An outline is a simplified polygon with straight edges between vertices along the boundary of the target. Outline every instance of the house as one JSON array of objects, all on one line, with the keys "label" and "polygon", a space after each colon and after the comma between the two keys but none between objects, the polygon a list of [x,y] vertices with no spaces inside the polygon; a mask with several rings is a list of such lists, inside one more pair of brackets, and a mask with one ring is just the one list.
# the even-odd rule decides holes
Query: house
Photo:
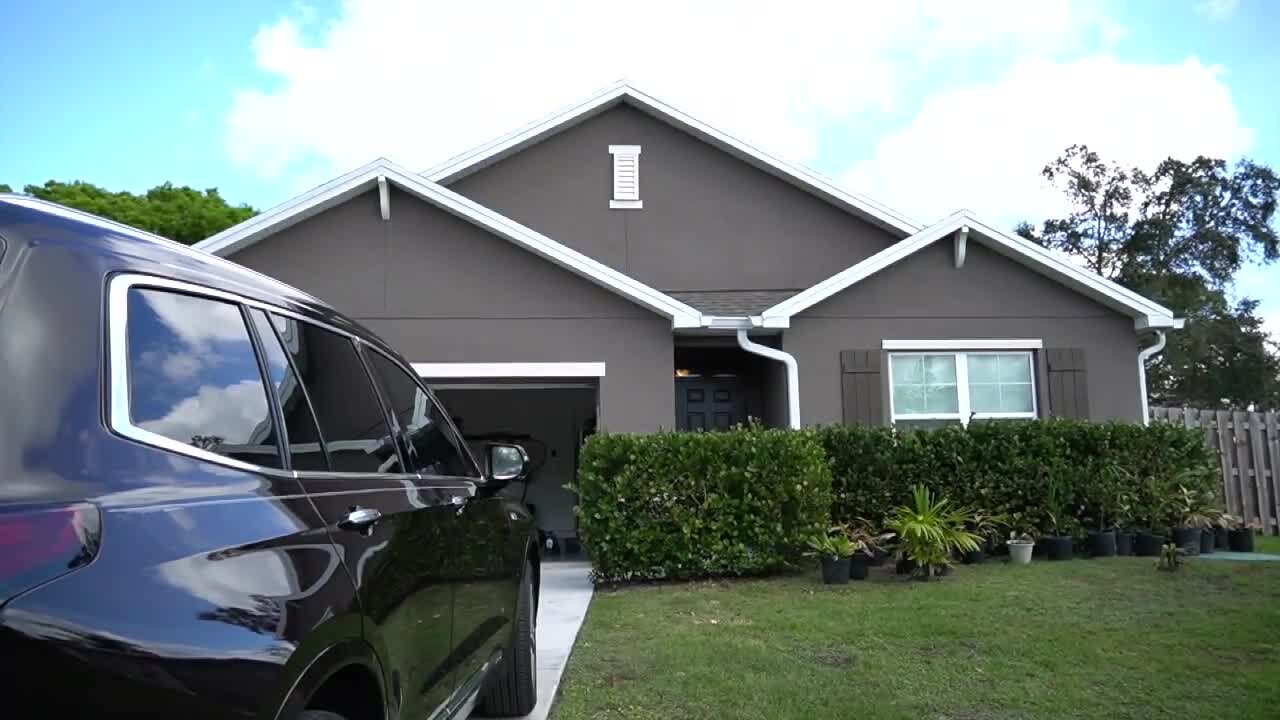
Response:
[{"label": "house", "polygon": [[[597,427],[616,432],[725,427],[754,417],[772,426],[848,423],[912,426],[968,422],[972,418],[1068,417],[1143,421],[1147,402],[1141,358],[1162,348],[1165,331],[1182,325],[1169,310],[960,210],[927,226],[762,151],[624,83],[419,174],[379,159],[196,245],[305,289],[361,321],[401,350],[442,396],[469,436],[528,435],[543,453],[546,503],[570,476],[580,438]],[[562,516],[557,531],[573,531]]]}]

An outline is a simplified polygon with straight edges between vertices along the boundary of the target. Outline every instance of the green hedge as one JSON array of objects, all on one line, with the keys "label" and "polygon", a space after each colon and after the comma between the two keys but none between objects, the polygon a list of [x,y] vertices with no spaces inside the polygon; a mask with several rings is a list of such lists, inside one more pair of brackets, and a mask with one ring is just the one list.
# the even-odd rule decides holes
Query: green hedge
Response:
[{"label": "green hedge", "polygon": [[649,435],[596,435],[583,448],[578,477],[580,539],[592,559],[597,580],[677,578],[756,574],[776,571],[797,560],[806,538],[828,526],[831,509],[831,478],[825,453],[812,433],[750,427],[715,433],[661,433]]},{"label": "green hedge", "polygon": [[[840,523],[863,517],[879,525],[894,507],[906,501],[912,484],[923,484],[964,505],[1007,516],[1014,527],[1036,533],[1052,531],[1051,515],[1058,515],[1060,531],[1081,537],[1087,530],[1116,523],[1133,528],[1163,529],[1177,522],[1176,509],[1172,504],[1180,484],[1199,491],[1218,489],[1215,461],[1200,432],[1162,423],[1146,427],[1130,424],[1054,420],[1025,422],[983,422],[928,431],[898,433],[886,428],[828,427],[813,431],[829,457],[833,478],[833,519]],[[1050,499],[1060,497],[1061,511],[1054,513]]]}]

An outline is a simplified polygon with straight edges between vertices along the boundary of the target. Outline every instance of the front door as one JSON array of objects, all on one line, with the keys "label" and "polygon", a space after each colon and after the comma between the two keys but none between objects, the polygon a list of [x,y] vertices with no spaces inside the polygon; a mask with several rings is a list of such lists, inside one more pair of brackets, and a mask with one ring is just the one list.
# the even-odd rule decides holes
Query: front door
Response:
[{"label": "front door", "polygon": [[746,423],[748,418],[744,391],[740,378],[714,378],[676,378],[677,406],[677,422],[679,430],[727,430],[734,425]]}]

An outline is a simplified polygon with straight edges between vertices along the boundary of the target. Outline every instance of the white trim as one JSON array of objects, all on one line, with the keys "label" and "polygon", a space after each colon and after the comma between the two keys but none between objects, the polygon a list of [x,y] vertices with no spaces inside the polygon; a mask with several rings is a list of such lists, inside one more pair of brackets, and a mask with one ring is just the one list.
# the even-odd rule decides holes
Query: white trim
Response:
[{"label": "white trim", "polygon": [[967,211],[962,210],[768,309],[762,313],[765,327],[787,327],[791,317],[829,298],[877,272],[912,255],[936,241],[964,227],[969,227],[969,237],[998,252],[1072,288],[1116,310],[1134,318],[1135,329],[1178,327],[1181,319],[1174,319],[1172,311],[1103,277],[1067,261],[1021,237],[998,230],[977,220]]},{"label": "white trim", "polygon": [[991,350],[1038,350],[1043,348],[1043,341],[1039,339],[948,339],[926,340],[887,340],[882,341],[882,349],[890,351],[923,351],[972,350],[978,351]]},{"label": "white trim", "polygon": [[783,363],[787,374],[788,419],[789,427],[796,430],[800,429],[801,425],[798,367],[795,357],[781,350],[773,348],[750,341],[747,328],[738,328],[736,334],[738,345],[744,351]]},{"label": "white trim", "polygon": [[967,241],[969,230],[968,225],[963,225],[955,235],[955,246],[954,250],[955,254],[955,268],[959,269],[963,268],[966,256],[967,246]]},{"label": "white trim", "polygon": [[[959,421],[964,427],[972,420],[999,419],[1034,419],[1039,417],[1038,382],[1034,356],[1030,348],[987,348],[964,351],[931,348],[891,353],[887,359],[889,394],[889,416],[891,426],[898,421],[943,420]],[[893,357],[947,355],[954,357],[956,377],[957,413],[916,413],[896,414],[894,406]],[[996,355],[1001,354],[1025,354],[1028,362],[1032,409],[1028,412],[972,412],[968,371],[968,357],[972,355]]]},{"label": "white trim", "polygon": [[379,193],[381,219],[385,221],[390,220],[390,198],[389,189],[385,175],[379,175],[377,180]]},{"label": "white trim", "polygon": [[671,319],[675,329],[701,327],[701,316],[698,310],[481,205],[404,169],[385,159],[379,159],[194,245],[196,249],[220,256],[230,255],[279,231],[375,187],[380,176],[400,189],[512,242],[584,278]]},{"label": "white trim", "polygon": [[920,226],[902,214],[864,196],[847,191],[831,180],[809,169],[786,162],[771,154],[701,121],[635,88],[623,80],[599,91],[582,101],[467,151],[425,171],[423,175],[435,182],[447,184],[496,162],[555,133],[584,121],[621,103],[627,103],[666,123],[686,132],[848,212],[873,221],[903,238],[920,230]]},{"label": "white trim", "polygon": [[431,391],[476,390],[539,390],[572,389],[596,389],[596,384],[588,382],[571,382],[505,383],[495,382],[481,383],[459,382],[440,383],[430,382]]},{"label": "white trim", "polygon": [[609,152],[612,157],[612,197],[609,204],[610,209],[639,209],[643,207],[640,197],[640,163],[641,145],[609,145]]},{"label": "white trim", "polygon": [[1146,425],[1150,424],[1149,397],[1147,383],[1147,376],[1145,364],[1148,359],[1163,350],[1166,344],[1166,332],[1157,330],[1157,340],[1150,346],[1145,348],[1139,352],[1137,361],[1140,389],[1142,423]]},{"label": "white trim", "polygon": [[639,156],[642,151],[642,146],[638,145],[609,145],[608,150],[611,155],[624,155]]},{"label": "white trim", "polygon": [[532,378],[555,377],[604,377],[606,373],[606,362],[523,362],[453,363],[447,362],[437,363],[421,362],[412,364],[413,370],[424,378]]},{"label": "white trim", "polygon": [[617,200],[611,199],[609,203],[610,209],[643,209],[643,201],[639,200]]}]

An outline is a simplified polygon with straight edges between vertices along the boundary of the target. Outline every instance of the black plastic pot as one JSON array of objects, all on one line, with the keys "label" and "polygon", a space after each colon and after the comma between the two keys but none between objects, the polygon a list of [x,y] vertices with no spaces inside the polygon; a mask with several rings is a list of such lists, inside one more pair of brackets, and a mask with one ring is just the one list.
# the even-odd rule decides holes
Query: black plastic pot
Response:
[{"label": "black plastic pot", "polygon": [[1161,534],[1156,534],[1148,532],[1139,532],[1135,538],[1134,545],[1135,555],[1143,557],[1154,557],[1159,556],[1162,547],[1165,541],[1165,536]]},{"label": "black plastic pot", "polygon": [[873,567],[878,567],[883,566],[887,558],[889,557],[889,553],[882,551],[876,551],[869,557],[869,565]]},{"label": "black plastic pot", "polygon": [[1117,540],[1115,531],[1097,531],[1095,532],[1090,532],[1088,538],[1088,546],[1091,557],[1114,557],[1117,553]]},{"label": "black plastic pot", "polygon": [[979,550],[968,551],[963,554],[962,559],[962,563],[969,565],[983,563],[986,559],[987,555],[984,550],[979,549]]},{"label": "black plastic pot", "polygon": [[1068,560],[1072,558],[1072,536],[1051,536],[1040,539],[1044,546],[1047,559],[1052,561],[1063,560]]},{"label": "black plastic pot", "polygon": [[1228,545],[1230,550],[1234,552],[1254,552],[1254,535],[1252,530],[1248,529],[1234,529],[1229,531]]},{"label": "black plastic pot", "polygon": [[872,557],[866,553],[858,552],[851,558],[850,567],[850,578],[853,580],[865,580],[868,576]]},{"label": "black plastic pot", "polygon": [[1120,531],[1116,533],[1116,554],[1119,556],[1129,556],[1134,554],[1134,533],[1124,531]]},{"label": "black plastic pot", "polygon": [[1178,527],[1173,529],[1173,535],[1174,543],[1188,554],[1193,555],[1198,555],[1200,550],[1200,544],[1201,528],[1194,528]]},{"label": "black plastic pot", "polygon": [[847,557],[836,559],[829,557],[823,557],[821,560],[823,582],[828,585],[833,584],[847,584],[850,579],[850,569],[851,559]]},{"label": "black plastic pot", "polygon": [[895,572],[900,575],[908,575],[914,572],[917,566],[915,560],[905,557],[897,561],[895,569]]},{"label": "black plastic pot", "polygon": [[1225,550],[1229,549],[1229,528],[1220,527],[1215,529],[1213,533],[1214,537],[1215,549]]},{"label": "black plastic pot", "polygon": [[1211,554],[1215,552],[1215,534],[1210,530],[1203,530],[1200,537],[1200,554]]}]

